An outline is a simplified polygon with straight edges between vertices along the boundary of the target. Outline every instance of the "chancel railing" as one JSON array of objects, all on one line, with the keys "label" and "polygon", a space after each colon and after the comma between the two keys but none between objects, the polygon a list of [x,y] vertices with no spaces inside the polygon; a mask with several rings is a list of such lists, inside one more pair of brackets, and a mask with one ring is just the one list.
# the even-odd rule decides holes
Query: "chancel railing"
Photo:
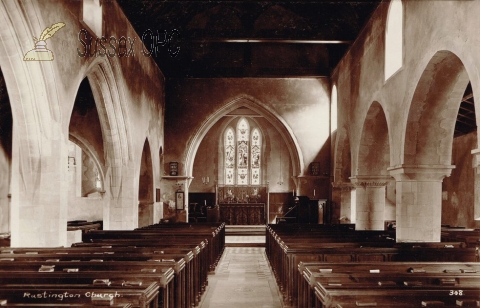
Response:
[{"label": "chancel railing", "polygon": [[231,185],[217,185],[216,190],[216,197],[220,212],[220,220],[229,225],[257,225],[266,223],[265,216],[267,212],[268,198],[268,185],[254,185],[250,186],[246,185],[239,186]]}]

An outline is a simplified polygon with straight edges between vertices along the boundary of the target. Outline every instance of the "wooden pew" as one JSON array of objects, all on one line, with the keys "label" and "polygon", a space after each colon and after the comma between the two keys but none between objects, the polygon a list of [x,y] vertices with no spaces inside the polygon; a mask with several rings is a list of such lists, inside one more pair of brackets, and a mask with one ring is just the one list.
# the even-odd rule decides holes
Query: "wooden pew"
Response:
[{"label": "wooden pew", "polygon": [[225,247],[225,223],[223,222],[221,223],[208,223],[184,224],[180,223],[176,224],[155,224],[144,227],[137,229],[138,230],[154,229],[158,232],[169,232],[182,233],[186,228],[189,233],[191,229],[196,230],[201,230],[208,234],[211,230],[213,238],[211,241],[212,246],[211,259],[212,259],[210,271],[213,271],[218,263],[223,252]]},{"label": "wooden pew", "polygon": [[[0,258],[14,258],[19,254],[32,254],[36,255],[50,253],[71,255],[76,254],[89,255],[93,254],[95,258],[100,257],[105,254],[110,255],[128,254],[131,256],[140,253],[143,255],[151,255],[155,261],[159,258],[165,259],[178,257],[180,253],[183,257],[186,265],[176,264],[174,268],[176,273],[176,277],[174,282],[177,287],[175,289],[178,294],[176,296],[177,300],[185,297],[181,295],[185,292],[189,293],[185,305],[189,307],[191,302],[198,303],[201,295],[200,288],[198,284],[199,280],[198,265],[192,264],[197,260],[194,260],[194,250],[198,255],[199,247],[193,247],[193,250],[174,247],[163,246],[147,247],[114,247],[110,246],[90,247],[59,248],[11,248],[0,250]],[[183,287],[179,285],[183,283]]]},{"label": "wooden pew", "polygon": [[145,239],[150,239],[158,241],[160,243],[167,240],[174,241],[182,243],[188,240],[196,239],[204,242],[206,246],[207,262],[210,271],[213,271],[221,255],[218,247],[221,245],[222,241],[216,234],[215,230],[194,228],[188,229],[170,229],[156,228],[152,227],[152,228],[130,231],[116,230],[95,230],[85,233],[82,237],[82,242],[95,242],[109,240],[122,240]]},{"label": "wooden pew", "polygon": [[171,270],[161,273],[130,272],[120,271],[99,271],[61,272],[38,272],[14,271],[2,272],[0,278],[0,285],[33,285],[48,284],[55,285],[59,284],[63,285],[94,284],[99,280],[101,283],[108,282],[108,286],[113,288],[117,287],[140,286],[150,284],[156,282],[159,286],[159,292],[156,307],[173,307],[173,294],[170,294],[169,289],[174,285],[172,283],[174,274],[172,268]]},{"label": "wooden pew", "polygon": [[200,283],[200,292],[199,297],[204,292],[208,282],[208,273],[212,266],[212,260],[210,251],[211,245],[208,245],[208,241],[202,236],[198,237],[192,236],[181,236],[173,235],[166,237],[157,235],[159,233],[149,232],[145,235],[143,233],[128,231],[125,232],[125,238],[121,238],[123,232],[116,231],[109,235],[103,235],[105,236],[96,235],[96,239],[92,239],[87,243],[77,243],[72,246],[78,247],[85,246],[89,247],[93,245],[98,246],[108,246],[117,247],[121,246],[146,247],[158,247],[158,251],[162,247],[168,246],[193,248],[199,247],[200,251],[196,256],[196,263],[198,266],[199,279],[196,281]]},{"label": "wooden pew", "polygon": [[480,295],[480,290],[478,287],[472,288],[460,288],[456,287],[444,288],[430,288],[388,289],[375,289],[371,288],[359,289],[350,289],[326,288],[318,284],[315,287],[316,303],[315,307],[329,308],[330,307],[343,307],[348,303],[352,304],[354,303],[358,306],[370,306],[391,307],[397,302],[401,302],[402,307],[443,307],[447,305],[451,307],[455,306],[457,300],[472,302],[476,305]]},{"label": "wooden pew", "polygon": [[380,231],[356,231],[348,230],[342,231],[324,226],[298,226],[294,227],[288,226],[284,229],[280,226],[270,226],[269,231],[268,257],[280,288],[284,296],[285,303],[290,305],[296,302],[298,283],[297,266],[302,261],[343,262],[358,262],[367,261],[376,262],[399,261],[455,261],[472,262],[476,261],[476,251],[472,248],[467,249],[463,243],[456,242],[444,244],[429,243],[419,244],[395,243],[390,231],[386,232]]},{"label": "wooden pew", "polygon": [[385,263],[300,263],[299,268],[299,273],[303,278],[298,290],[298,307],[314,307],[315,297],[314,291],[315,287],[320,288],[319,284],[326,288],[336,288],[364,289],[425,288],[444,288],[450,290],[451,287],[461,287],[465,290],[477,289],[480,284],[480,263],[463,263],[445,262],[441,263],[429,262],[389,262]]},{"label": "wooden pew", "polygon": [[[28,305],[23,303],[9,303],[7,302],[9,301],[0,299],[0,303],[4,303],[0,305],[3,308],[15,308],[20,307],[27,308],[25,307],[34,308],[51,308],[53,304],[41,304],[29,303]],[[55,303],[55,307],[62,308],[97,308],[100,306],[97,304],[90,303],[88,304],[63,304]],[[130,303],[113,303],[107,307],[114,308],[133,308],[133,305]]]},{"label": "wooden pew", "polygon": [[175,305],[174,271],[172,267],[150,263],[138,264],[135,262],[119,262],[122,264],[112,264],[108,262],[59,262],[49,263],[30,261],[32,262],[17,262],[10,264],[0,262],[0,285],[9,284],[18,284],[59,283],[63,284],[74,283],[86,284],[99,279],[107,279],[112,282],[112,286],[122,284],[134,284],[138,282],[156,282],[159,286],[158,306],[167,308]]},{"label": "wooden pew", "polygon": [[[88,266],[92,270],[92,264],[101,263],[100,268],[112,263],[118,264],[127,262],[133,268],[133,263],[144,262],[155,262],[163,263],[173,257],[175,273],[174,279],[180,281],[175,284],[175,290],[183,290],[176,294],[175,307],[190,307],[198,304],[208,282],[207,277],[209,271],[214,269],[223,252],[225,245],[225,223],[209,224],[180,224],[160,224],[132,231],[111,231],[105,232],[96,230],[86,231],[83,235],[86,242],[74,244],[75,248],[37,249],[33,251],[29,248],[23,249],[11,249],[0,254],[0,268],[7,264],[53,262],[57,265],[68,262],[71,266],[75,262],[85,270]],[[180,261],[183,256],[184,268],[178,266]],[[15,262],[6,262],[11,260]]]},{"label": "wooden pew", "polygon": [[158,308],[158,284],[154,282],[144,286],[116,286],[112,287],[106,286],[98,286],[91,284],[79,284],[57,285],[42,284],[28,285],[22,285],[6,284],[0,285],[0,298],[5,300],[9,303],[36,304],[42,303],[54,306],[58,302],[78,304],[86,304],[90,303],[102,305],[110,305],[110,303],[123,304],[131,303],[133,307],[148,308]]},{"label": "wooden pew", "polygon": [[[325,249],[321,248],[305,250],[286,250],[287,260],[287,265],[284,270],[290,275],[290,279],[285,279],[285,291],[289,301],[296,302],[299,277],[297,273],[298,264],[303,261],[340,262],[381,262],[404,261],[426,261],[430,260],[435,261],[448,261],[462,259],[456,257],[457,253],[457,249],[447,248],[414,248],[416,249],[399,248],[363,247],[355,248],[346,247],[348,248],[333,249],[329,248]],[[472,248],[465,248],[461,250],[467,250],[469,255],[473,256],[475,252]],[[467,262],[474,262],[476,258],[472,257]],[[464,251],[459,255],[464,255]]]},{"label": "wooden pew", "polygon": [[77,253],[71,252],[67,253],[61,252],[60,253],[14,254],[0,254],[0,269],[6,266],[20,270],[20,263],[18,262],[44,262],[45,264],[57,266],[61,262],[66,262],[69,267],[75,266],[87,270],[94,268],[98,270],[102,269],[107,270],[128,271],[148,267],[171,268],[175,271],[174,280],[174,293],[175,291],[174,304],[175,307],[190,307],[195,301],[193,292],[188,288],[192,287],[186,283],[194,277],[188,277],[185,268],[185,256],[182,254],[168,254],[142,253],[129,253],[123,254],[107,253],[103,254],[83,252]]},{"label": "wooden pew", "polygon": [[[194,256],[190,255],[185,259],[186,263],[185,268],[187,282],[185,287],[191,294],[192,300],[197,306],[208,282],[208,259],[205,253],[205,246],[202,242],[197,245],[197,241],[195,240],[186,240],[184,244],[179,243],[175,241],[170,244],[163,240],[161,245],[154,240],[145,239],[129,240],[112,240],[108,239],[103,241],[88,243],[76,243],[74,249],[90,249],[94,251],[102,250],[111,251],[119,250],[125,252],[130,249],[145,254],[152,251],[156,259],[163,256],[166,258],[166,254],[177,250],[190,249]],[[187,243],[191,241],[191,245]]]}]

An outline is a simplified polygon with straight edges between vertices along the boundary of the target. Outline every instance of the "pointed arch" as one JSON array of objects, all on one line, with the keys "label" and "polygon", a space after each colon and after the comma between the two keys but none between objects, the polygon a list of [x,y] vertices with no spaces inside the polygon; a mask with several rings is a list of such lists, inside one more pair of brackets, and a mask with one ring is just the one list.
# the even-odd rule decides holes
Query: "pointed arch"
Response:
[{"label": "pointed arch", "polygon": [[152,159],[152,155],[150,145],[148,138],[146,138],[144,144],[139,165],[139,174],[138,197],[138,227],[142,227],[153,224],[153,220],[154,186],[154,180]]},{"label": "pointed arch", "polygon": [[188,146],[186,157],[186,169],[187,175],[192,175],[195,156],[201,142],[207,133],[217,121],[230,112],[238,108],[244,107],[248,108],[262,116],[276,128],[286,144],[292,161],[293,176],[300,175],[301,170],[304,170],[303,155],[297,140],[292,130],[281,116],[261,102],[250,96],[246,95],[241,95],[227,101],[222,108],[217,110],[209,116],[206,119],[195,133]]},{"label": "pointed arch", "polygon": [[[23,61],[24,53],[32,48],[32,38],[42,32],[44,24],[36,2],[1,1],[0,6],[0,17],[3,26],[0,30],[0,64],[11,101],[13,125],[12,146],[11,199],[11,246],[53,246],[64,245],[66,238],[65,224],[67,219],[67,206],[63,201],[67,193],[66,182],[60,177],[47,179],[41,169],[47,167],[56,172],[66,172],[67,164],[54,164],[61,158],[67,158],[67,136],[62,132],[61,100],[58,95],[56,83],[51,78],[55,75],[55,63],[47,65],[33,61]],[[58,212],[53,216],[43,215],[41,221],[26,214],[31,212],[31,207],[35,207],[38,213],[54,211]],[[55,46],[56,42],[52,41],[50,46]],[[41,191],[42,198],[37,197]],[[48,229],[43,227],[49,225]]]},{"label": "pointed arch", "polygon": [[93,62],[87,71],[86,75],[89,81],[95,101],[101,125],[104,142],[106,171],[106,175],[110,180],[110,184],[104,189],[108,189],[112,197],[117,198],[119,197],[122,178],[122,168],[131,158],[131,144],[127,128],[128,116],[125,110],[123,95],[116,82],[116,77],[117,72],[114,71],[115,63],[109,62],[114,60],[102,60]]}]

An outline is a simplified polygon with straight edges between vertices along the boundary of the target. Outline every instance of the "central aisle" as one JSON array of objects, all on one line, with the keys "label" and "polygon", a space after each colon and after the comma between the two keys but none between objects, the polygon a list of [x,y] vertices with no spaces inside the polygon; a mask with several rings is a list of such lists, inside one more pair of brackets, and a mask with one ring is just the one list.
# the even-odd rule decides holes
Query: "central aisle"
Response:
[{"label": "central aisle", "polygon": [[281,295],[279,291],[265,255],[265,247],[226,247],[222,257],[216,269],[215,274],[209,275],[208,279],[209,283],[200,308],[246,308],[269,307],[282,308]]}]

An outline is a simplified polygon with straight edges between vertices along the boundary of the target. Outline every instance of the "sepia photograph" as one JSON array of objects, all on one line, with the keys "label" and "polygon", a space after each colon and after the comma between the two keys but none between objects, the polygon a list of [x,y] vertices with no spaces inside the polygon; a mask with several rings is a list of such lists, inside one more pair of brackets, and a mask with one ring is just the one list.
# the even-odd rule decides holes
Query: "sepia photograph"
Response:
[{"label": "sepia photograph", "polygon": [[13,307],[235,308],[480,307],[480,150],[474,94],[480,90],[480,0],[0,0],[0,306]]}]

